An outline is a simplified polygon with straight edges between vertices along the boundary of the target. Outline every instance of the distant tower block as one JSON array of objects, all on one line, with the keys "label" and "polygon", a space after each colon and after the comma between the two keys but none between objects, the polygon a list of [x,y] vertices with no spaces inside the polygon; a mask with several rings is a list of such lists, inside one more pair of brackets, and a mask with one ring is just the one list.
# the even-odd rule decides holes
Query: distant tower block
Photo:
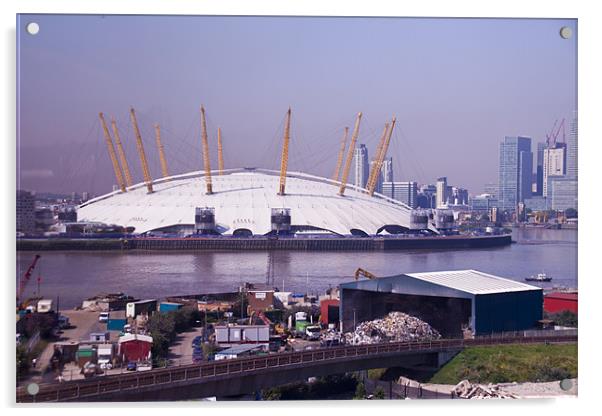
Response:
[{"label": "distant tower block", "polygon": [[195,210],[195,232],[198,234],[216,234],[215,211],[214,207],[196,207]]},{"label": "distant tower block", "polygon": [[438,209],[435,213],[435,227],[439,230],[451,230],[454,226],[454,219],[453,212],[449,210],[442,210]]},{"label": "distant tower block", "polygon": [[271,222],[272,232],[278,234],[289,234],[291,231],[291,212],[290,208],[271,208]]},{"label": "distant tower block", "polygon": [[412,210],[410,217],[410,230],[423,230],[428,229],[428,215],[427,211],[423,210]]}]

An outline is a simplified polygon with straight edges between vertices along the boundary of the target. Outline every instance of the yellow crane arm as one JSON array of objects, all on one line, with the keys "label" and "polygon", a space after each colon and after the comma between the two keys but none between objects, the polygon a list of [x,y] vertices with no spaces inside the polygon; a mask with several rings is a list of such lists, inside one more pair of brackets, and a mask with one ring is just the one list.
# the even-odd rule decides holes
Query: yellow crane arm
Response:
[{"label": "yellow crane arm", "polygon": [[362,114],[360,111],[357,116],[354,128],[352,135],[350,146],[348,151],[347,156],[340,187],[339,191],[339,195],[343,196],[345,191],[346,186],[348,177],[352,162],[354,150],[359,133],[360,123]]},{"label": "yellow crane arm", "polygon": [[357,280],[358,280],[360,276],[363,276],[369,279],[374,279],[378,277],[362,268],[358,268],[355,272],[354,276],[356,281]]},{"label": "yellow crane arm", "polygon": [[379,173],[376,169],[381,153],[383,149],[389,126],[390,124],[386,123],[378,145],[377,150],[375,154],[374,162],[372,166],[366,188],[369,190],[373,181],[377,184]]},{"label": "yellow crane arm", "polygon": [[159,124],[155,124],[154,129],[155,127],[156,143],[159,155],[162,173],[164,178],[169,176],[167,162],[166,157],[164,151],[164,147],[161,140],[160,128]]},{"label": "yellow crane arm", "polygon": [[223,175],[224,166],[223,153],[222,139],[221,132],[221,128],[218,128],[218,169],[219,175]]},{"label": "yellow crane arm", "polygon": [[281,167],[279,189],[278,195],[285,195],[286,176],[288,164],[289,143],[290,139],[290,127],[291,111],[290,106],[287,112],[286,124],[284,132],[284,136],[282,152],[281,161]]},{"label": "yellow crane arm", "polygon": [[[396,122],[396,118],[394,117],[391,123],[384,146],[381,150],[375,169],[376,172],[380,172],[385,157],[389,146],[393,130]],[[370,196],[373,195],[376,184],[376,181],[374,177],[371,185],[368,190]]]},{"label": "yellow crane arm", "polygon": [[100,112],[99,115],[103,130],[107,147],[114,170],[117,182],[122,192],[125,192],[126,190],[125,184],[123,176],[116,154],[113,144],[104,116],[102,112]]},{"label": "yellow crane arm", "polygon": [[132,187],[133,183],[128,163],[125,155],[120,137],[116,123],[113,118],[111,121],[111,126],[115,137],[115,141],[117,148],[117,150],[125,178],[125,180],[127,187]]},{"label": "yellow crane arm", "polygon": [[208,140],[206,123],[205,110],[203,106],[201,106],[201,118],[202,136],[202,140],[203,158],[205,174],[206,190],[206,194],[210,195],[213,193],[212,188],[212,183],[210,162]]},{"label": "yellow crane arm", "polygon": [[130,115],[131,121],[133,125],[136,138],[137,148],[139,155],[142,167],[144,179],[149,194],[153,192],[152,180],[143,145],[142,139],[138,125],[134,109],[130,107]]}]

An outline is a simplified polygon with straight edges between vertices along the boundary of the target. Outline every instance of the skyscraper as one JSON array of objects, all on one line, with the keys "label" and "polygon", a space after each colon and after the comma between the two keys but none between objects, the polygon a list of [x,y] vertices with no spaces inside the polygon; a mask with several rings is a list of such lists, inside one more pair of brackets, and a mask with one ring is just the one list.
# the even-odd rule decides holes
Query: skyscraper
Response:
[{"label": "skyscraper", "polygon": [[448,193],[447,178],[445,177],[441,177],[437,179],[436,188],[436,208],[442,208],[446,206],[448,198],[447,191]]},{"label": "skyscraper", "polygon": [[383,194],[389,197],[397,200],[407,205],[412,208],[417,208],[417,196],[418,190],[417,183],[412,181],[408,182],[383,182]]},{"label": "skyscraper", "polygon": [[369,169],[368,150],[365,144],[360,144],[360,146],[355,149],[354,154],[354,161],[355,171],[354,184],[359,187],[365,187],[367,183],[369,173]]},{"label": "skyscraper", "polygon": [[543,164],[543,191],[542,196],[547,197],[548,195],[549,181],[551,177],[559,177],[565,175],[566,171],[566,144],[562,143],[558,143],[552,148],[548,148],[544,149]]},{"label": "skyscraper", "polygon": [[546,147],[546,143],[540,142],[537,145],[537,152],[536,183],[536,187],[535,196],[543,196],[544,171],[544,166],[543,168],[544,160],[544,150]]},{"label": "skyscraper", "polygon": [[573,118],[570,125],[570,130],[567,143],[566,173],[567,177],[577,180],[578,174],[578,128],[577,111],[573,111]]},{"label": "skyscraper", "polygon": [[531,189],[533,157],[531,150],[531,138],[525,137],[512,137],[506,136],[500,144],[498,206],[502,210],[516,210],[518,204],[531,196]]},{"label": "skyscraper", "polygon": [[17,190],[16,199],[16,231],[28,234],[35,232],[35,198],[33,194],[27,191],[21,190]]},{"label": "skyscraper", "polygon": [[[393,182],[392,158],[391,157],[383,160],[383,165],[382,163],[381,169],[378,175],[375,190],[376,192],[381,193],[383,192],[383,186],[382,186],[384,182]],[[376,163],[373,159],[370,163],[370,172]]]}]

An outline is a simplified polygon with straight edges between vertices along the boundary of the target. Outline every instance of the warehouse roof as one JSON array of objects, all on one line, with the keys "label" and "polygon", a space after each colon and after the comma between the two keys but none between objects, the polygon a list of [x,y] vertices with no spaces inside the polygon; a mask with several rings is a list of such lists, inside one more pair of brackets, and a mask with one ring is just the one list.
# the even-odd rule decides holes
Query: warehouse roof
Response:
[{"label": "warehouse roof", "polygon": [[454,271],[443,271],[420,273],[410,273],[367,280],[360,280],[342,284],[341,288],[413,295],[442,296],[470,298],[476,295],[536,290],[543,290],[538,287],[474,270],[458,270]]},{"label": "warehouse roof", "polygon": [[428,282],[473,294],[483,294],[532,290],[541,290],[541,288],[516,281],[492,275],[474,270],[459,270],[455,271],[448,271],[417,273],[409,273],[405,275]]}]

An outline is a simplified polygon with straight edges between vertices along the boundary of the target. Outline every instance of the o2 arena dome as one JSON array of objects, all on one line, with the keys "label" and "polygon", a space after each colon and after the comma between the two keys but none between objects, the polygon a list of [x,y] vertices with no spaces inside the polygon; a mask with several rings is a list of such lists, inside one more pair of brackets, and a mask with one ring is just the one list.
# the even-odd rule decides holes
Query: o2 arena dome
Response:
[{"label": "o2 arena dome", "polygon": [[[403,203],[378,194],[369,197],[365,190],[348,185],[344,196],[338,195],[340,182],[301,173],[288,172],[285,195],[278,195],[279,172],[260,169],[225,170],[221,176],[213,172],[211,179],[214,193],[206,194],[206,179],[202,172],[195,172],[154,180],[152,193],[148,193],[144,182],[130,187],[127,192],[116,191],[86,202],[78,209],[78,220],[122,225],[135,228],[135,233],[158,232],[211,232],[211,225],[216,233],[227,235],[268,235],[281,227],[290,228],[291,232],[308,231],[323,231],[339,235],[369,235],[397,228],[405,229],[416,228],[410,222],[412,210]],[[206,228],[198,228],[203,221],[201,213],[208,217]]]},{"label": "o2 arena dome", "polygon": [[436,232],[426,213],[413,210],[405,204],[374,192],[396,120],[386,124],[378,147],[376,160],[365,189],[346,184],[358,135],[362,113],[357,115],[349,147],[345,151],[348,127],[341,143],[334,180],[287,170],[291,112],[288,110],[285,124],[280,171],[251,168],[224,170],[221,135],[218,129],[218,171],[212,171],[210,167],[208,140],[204,108],[201,106],[202,139],[204,171],[169,176],[159,126],[155,124],[157,148],[161,162],[162,178],[152,180],[134,110],[130,108],[130,115],[136,138],[138,153],[143,168],[144,182],[133,184],[117,128],[112,121],[116,148],[103,115],[99,115],[119,189],[86,202],[78,208],[78,221],[120,225],[140,234],[204,234],[244,236],[259,235],[308,233],[365,236],[383,233],[400,234],[410,230]]}]

